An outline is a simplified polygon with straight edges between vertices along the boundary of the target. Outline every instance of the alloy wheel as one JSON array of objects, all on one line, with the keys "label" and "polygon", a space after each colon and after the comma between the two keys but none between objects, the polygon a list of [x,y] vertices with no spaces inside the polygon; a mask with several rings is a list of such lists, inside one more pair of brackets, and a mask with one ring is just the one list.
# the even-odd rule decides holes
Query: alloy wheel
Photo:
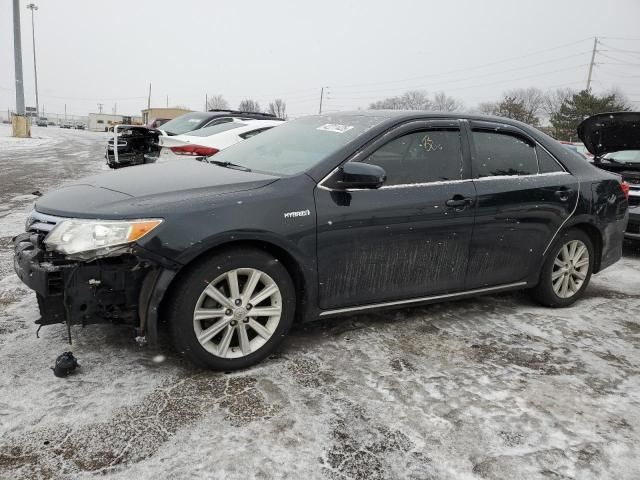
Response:
[{"label": "alloy wheel", "polygon": [[581,240],[571,240],[563,245],[555,258],[552,271],[552,286],[556,295],[561,298],[569,298],[576,294],[582,286],[587,276],[589,269],[589,252],[587,247]]},{"label": "alloy wheel", "polygon": [[282,299],[279,287],[271,277],[262,271],[251,268],[238,268],[220,275],[206,286],[196,303],[193,315],[193,326],[198,341],[209,353],[222,358],[237,358],[244,357],[260,349],[271,337],[279,325],[282,313]]}]

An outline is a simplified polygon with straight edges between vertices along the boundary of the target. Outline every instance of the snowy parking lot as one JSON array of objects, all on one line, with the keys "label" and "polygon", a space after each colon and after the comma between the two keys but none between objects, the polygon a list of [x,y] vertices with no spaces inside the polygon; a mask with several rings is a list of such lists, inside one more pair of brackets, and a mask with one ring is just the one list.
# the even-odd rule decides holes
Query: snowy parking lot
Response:
[{"label": "snowy parking lot", "polygon": [[0,478],[57,478],[384,479],[410,478],[417,479],[636,479],[640,469],[640,249],[628,244],[623,260],[594,277],[584,299],[568,309],[550,310],[533,303],[525,293],[496,295],[423,307],[333,319],[295,327],[281,349],[262,364],[245,371],[228,374],[195,370],[166,346],[160,351],[136,345],[130,328],[109,325],[73,326],[73,350],[82,367],[67,379],[55,378],[50,369],[57,355],[69,349],[65,325],[44,327],[36,339],[37,306],[35,296],[13,274],[11,237],[23,230],[24,220],[36,197],[33,192],[47,192],[64,181],[104,170],[104,133],[33,127],[33,139],[10,139],[8,125],[0,125]]}]

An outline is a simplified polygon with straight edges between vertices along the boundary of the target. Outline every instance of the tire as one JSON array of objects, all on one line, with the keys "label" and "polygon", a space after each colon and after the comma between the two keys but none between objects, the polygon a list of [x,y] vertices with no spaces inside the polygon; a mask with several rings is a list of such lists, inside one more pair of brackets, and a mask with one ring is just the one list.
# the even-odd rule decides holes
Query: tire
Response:
[{"label": "tire", "polygon": [[294,320],[296,301],[295,287],[287,270],[275,257],[261,250],[250,248],[234,248],[224,250],[200,260],[179,277],[168,304],[168,317],[172,339],[176,349],[197,366],[217,370],[229,371],[246,368],[264,359],[280,344],[288,332]]},{"label": "tire", "polygon": [[[552,246],[541,270],[539,282],[537,286],[531,290],[532,297],[541,304],[549,307],[558,308],[570,306],[583,295],[592,275],[595,257],[593,243],[586,233],[578,229],[571,229],[562,233]],[[584,253],[578,258],[583,246],[588,257],[585,259]],[[572,253],[576,258],[571,258]],[[575,250],[571,250],[575,244]]]}]

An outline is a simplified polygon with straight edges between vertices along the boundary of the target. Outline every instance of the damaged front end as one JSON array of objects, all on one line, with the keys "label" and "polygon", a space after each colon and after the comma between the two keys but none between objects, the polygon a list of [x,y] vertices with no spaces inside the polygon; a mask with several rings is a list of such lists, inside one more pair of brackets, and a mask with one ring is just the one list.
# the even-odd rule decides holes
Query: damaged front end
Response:
[{"label": "damaged front end", "polygon": [[142,126],[126,125],[115,125],[113,137],[108,140],[105,157],[109,167],[115,169],[123,167],[155,162],[158,156],[160,149],[158,143],[160,131]]},{"label": "damaged front end", "polygon": [[36,292],[41,318],[35,322],[41,326],[60,323],[84,325],[94,323],[115,322],[129,324],[136,328],[137,337],[144,335],[144,318],[140,314],[142,304],[146,305],[150,290],[149,285],[154,283],[160,270],[156,263],[149,259],[141,257],[132,244],[121,245],[116,248],[96,250],[91,253],[64,253],[53,249],[45,241],[55,228],[70,220],[34,212],[30,215],[25,233],[18,235],[13,239],[15,251],[14,268],[20,279]]}]

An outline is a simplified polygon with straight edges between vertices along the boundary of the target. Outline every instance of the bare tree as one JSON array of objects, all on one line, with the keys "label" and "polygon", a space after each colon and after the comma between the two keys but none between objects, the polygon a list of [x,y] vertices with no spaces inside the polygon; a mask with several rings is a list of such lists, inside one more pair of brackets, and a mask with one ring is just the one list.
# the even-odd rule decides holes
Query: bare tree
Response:
[{"label": "bare tree", "polygon": [[229,104],[222,95],[218,94],[208,98],[207,105],[207,110],[224,110],[229,109]]},{"label": "bare tree", "polygon": [[620,105],[625,107],[628,110],[632,110],[633,106],[628,97],[618,86],[614,86],[603,93],[606,96],[613,96]]},{"label": "bare tree", "polygon": [[503,102],[507,98],[512,99],[515,103],[520,105],[525,114],[520,120],[533,125],[537,125],[539,122],[539,116],[543,113],[543,109],[546,99],[544,92],[538,88],[533,87],[510,90],[504,94]]},{"label": "bare tree", "polygon": [[551,91],[548,91],[545,96],[542,109],[546,115],[550,117],[556,114],[560,111],[560,107],[570,99],[576,92],[569,88],[562,88]]},{"label": "bare tree", "polygon": [[447,96],[444,92],[437,92],[434,97],[431,107],[434,111],[452,112],[461,110],[463,107],[463,103],[454,98]]},{"label": "bare tree", "polygon": [[533,125],[535,125],[538,121],[537,117],[531,115],[526,108],[524,101],[513,96],[505,95],[501,101],[496,106],[495,115],[513,119],[516,120]]},{"label": "bare tree", "polygon": [[379,110],[384,109],[400,109],[402,108],[401,104],[400,97],[390,97],[383,100],[378,101],[370,104],[369,109]]},{"label": "bare tree", "polygon": [[249,112],[260,112],[260,107],[258,102],[250,99],[245,99],[240,102],[238,106],[238,110],[240,111]]},{"label": "bare tree", "polygon": [[426,92],[424,91],[417,90],[406,92],[400,96],[390,97],[370,104],[369,109],[393,109],[416,110],[429,110],[433,103],[430,101]]},{"label": "bare tree", "polygon": [[286,111],[286,103],[281,99],[276,99],[269,104],[268,112],[277,117],[283,119],[287,120]]},{"label": "bare tree", "polygon": [[428,97],[427,93],[424,91],[417,90],[406,92],[400,97],[402,108],[408,110],[428,110],[432,108],[432,104]]},{"label": "bare tree", "polygon": [[477,109],[480,113],[488,115],[496,115],[497,113],[497,103],[493,102],[483,102],[478,105]]}]

